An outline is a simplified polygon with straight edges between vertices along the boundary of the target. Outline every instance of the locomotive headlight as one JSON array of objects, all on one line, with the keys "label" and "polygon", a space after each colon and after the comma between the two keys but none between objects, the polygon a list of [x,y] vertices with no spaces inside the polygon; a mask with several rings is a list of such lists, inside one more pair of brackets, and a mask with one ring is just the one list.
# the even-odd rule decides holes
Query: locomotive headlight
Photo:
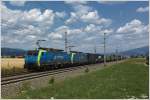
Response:
[{"label": "locomotive headlight", "polygon": [[99,59],[101,59],[101,56],[98,56]]}]

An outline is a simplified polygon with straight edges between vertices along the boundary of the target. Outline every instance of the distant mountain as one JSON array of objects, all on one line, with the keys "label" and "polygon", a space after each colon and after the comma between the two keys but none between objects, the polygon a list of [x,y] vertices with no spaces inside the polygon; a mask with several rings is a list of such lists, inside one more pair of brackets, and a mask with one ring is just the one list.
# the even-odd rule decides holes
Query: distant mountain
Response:
[{"label": "distant mountain", "polygon": [[8,48],[1,48],[1,56],[24,56],[26,52],[26,51],[22,49]]},{"label": "distant mountain", "polygon": [[124,55],[132,56],[139,55],[145,55],[149,54],[149,46],[145,46],[145,47],[138,48],[130,50],[123,52],[121,53]]},{"label": "distant mountain", "polygon": [[[26,52],[27,51],[22,49],[8,48],[1,48],[1,56],[24,56]],[[141,55],[147,55],[149,52],[149,46],[145,46],[145,47],[138,48],[126,51],[122,52],[121,53],[121,54],[130,56]]]}]

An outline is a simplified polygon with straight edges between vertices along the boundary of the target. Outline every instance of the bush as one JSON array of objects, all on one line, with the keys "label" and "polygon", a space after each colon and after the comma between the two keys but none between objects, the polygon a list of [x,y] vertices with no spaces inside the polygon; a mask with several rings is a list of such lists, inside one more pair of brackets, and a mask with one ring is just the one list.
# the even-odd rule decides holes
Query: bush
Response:
[{"label": "bush", "polygon": [[89,68],[86,68],[85,71],[85,73],[88,73],[89,72]]},{"label": "bush", "polygon": [[52,76],[50,80],[49,79],[49,84],[53,84],[55,80],[54,76],[53,78]]}]

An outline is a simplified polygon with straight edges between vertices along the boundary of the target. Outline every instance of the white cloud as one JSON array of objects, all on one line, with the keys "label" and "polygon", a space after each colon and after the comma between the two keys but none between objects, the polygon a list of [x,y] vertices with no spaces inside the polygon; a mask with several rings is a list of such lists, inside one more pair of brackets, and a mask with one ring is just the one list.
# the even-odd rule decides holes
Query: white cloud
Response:
[{"label": "white cloud", "polygon": [[113,33],[113,29],[105,29],[100,32],[101,33],[105,33],[109,35],[109,34]]},{"label": "white cloud", "polygon": [[[73,29],[67,26],[61,26],[55,29],[55,31],[51,33],[50,34],[57,35],[56,37],[59,36],[57,37],[61,36],[61,40],[63,41],[64,39],[64,35],[66,31],[68,34],[68,39],[69,43],[71,43],[73,45],[82,45],[82,44],[86,45],[87,44],[92,45],[94,44],[90,41],[99,41],[100,43],[101,39],[101,38],[104,32],[107,32],[109,34],[113,32],[113,29],[106,29],[102,26],[98,26],[94,24],[90,24],[85,27],[79,28],[75,28]],[[50,35],[51,37],[51,39],[55,39],[60,40],[60,38],[55,38],[51,35]],[[78,46],[77,48],[79,48]]]},{"label": "white cloud", "polygon": [[78,21],[81,20],[81,16],[84,16],[82,15],[89,13],[87,12],[92,10],[92,8],[91,7],[84,5],[78,4],[76,5],[77,4],[73,5],[72,6],[74,10],[74,12],[70,12],[70,18],[66,20],[65,24],[66,22],[66,24],[70,24]]},{"label": "white cloud", "polygon": [[76,13],[81,16],[82,15],[88,13],[88,12],[93,10],[93,8],[89,6],[80,4],[76,4],[78,5],[72,5],[73,8]]},{"label": "white cloud", "polygon": [[146,7],[140,7],[135,11],[138,12],[143,13],[144,12],[148,12],[149,11],[149,7],[148,6]]},{"label": "white cloud", "polygon": [[26,37],[33,39],[35,39],[37,37],[33,35],[29,35]]},{"label": "white cloud", "polygon": [[95,27],[95,25],[94,24],[90,24],[86,26],[85,31],[88,32],[94,29]]},{"label": "white cloud", "polygon": [[19,1],[9,1],[10,4],[14,6],[24,6],[26,2],[26,1],[21,0]]},{"label": "white cloud", "polygon": [[[26,11],[18,10],[14,10],[7,8],[7,7],[4,3],[1,5],[2,11],[1,9],[2,13],[1,15],[2,21],[2,35],[5,35],[6,38],[7,36],[9,41],[5,41],[5,44],[10,45],[10,43],[26,43],[30,41],[30,42],[34,42],[38,39],[47,39],[48,37],[49,30],[51,29],[51,26],[53,26],[55,20],[59,18],[64,18],[66,16],[65,13],[66,12],[54,12],[54,11],[50,9],[45,9],[47,10],[42,11],[39,9],[33,8],[35,9],[25,10]],[[24,42],[19,42],[19,41],[23,41]],[[57,37],[61,37],[59,36],[57,35]],[[4,41],[2,41],[3,42],[4,44]],[[28,47],[30,47],[29,45]]]},{"label": "white cloud", "polygon": [[[53,40],[62,41],[63,44],[64,42],[63,43],[64,39],[65,32],[67,32],[68,36],[68,40],[70,44],[71,42],[71,45],[76,45],[74,46],[85,44],[83,45],[89,44],[87,45],[92,45],[94,44],[90,41],[99,41],[100,43],[101,39],[101,38],[104,32],[107,32],[108,34],[108,35],[113,32],[113,29],[106,29],[102,26],[98,26],[94,24],[90,24],[85,27],[79,28],[71,28],[67,26],[61,26],[55,29],[53,33],[52,31],[49,35],[50,40],[55,41]],[[81,47],[77,47],[75,48],[79,48]],[[56,44],[56,41],[55,42]]]},{"label": "white cloud", "polygon": [[92,12],[88,12],[88,13],[81,16],[81,19],[85,20],[85,21],[97,19],[99,18],[98,12],[96,10]]},{"label": "white cloud", "polygon": [[100,18],[97,11],[96,10],[94,11],[88,12],[88,13],[81,16],[81,20],[83,20],[85,22],[93,23],[98,24],[108,23],[107,24],[109,23],[110,25],[111,21],[112,20],[104,18]]},{"label": "white cloud", "polygon": [[18,24],[25,24],[23,25],[30,24],[35,24],[35,23],[39,25],[40,26],[44,25],[47,26],[45,25],[51,26],[53,24],[55,15],[53,11],[49,9],[46,10],[42,13],[39,9],[35,9],[35,8],[28,11],[14,10],[9,9],[4,5],[2,5],[2,19],[3,23],[9,25],[9,26],[11,25],[8,24],[12,24],[11,27],[12,26]]},{"label": "white cloud", "polygon": [[62,37],[62,34],[51,32],[53,33],[51,33],[47,36],[52,39],[62,39],[63,35]]},{"label": "white cloud", "polygon": [[70,18],[65,21],[65,24],[69,24],[73,23],[77,21],[78,17],[76,14],[77,13],[71,12],[70,14]]},{"label": "white cloud", "polygon": [[136,19],[132,20],[132,21],[127,23],[123,26],[119,28],[118,28],[116,32],[119,33],[131,33],[135,34],[142,33],[148,33],[148,25],[144,25],[140,20]]},{"label": "white cloud", "polygon": [[52,25],[54,21],[55,15],[53,11],[54,10],[46,9],[43,13],[38,9],[31,9],[31,10],[23,12],[23,16],[24,15],[21,19],[22,21],[30,23],[37,23],[41,26],[47,26],[47,25],[51,26]]},{"label": "white cloud", "polygon": [[[148,45],[149,35],[148,33],[149,25],[145,25],[144,23],[137,19],[133,19],[135,20],[132,20],[124,25],[124,26],[119,27],[116,31],[116,35],[114,35],[114,38],[119,39],[120,39],[120,43],[116,41],[117,45],[118,44],[125,46],[121,48],[125,49],[129,49],[129,48],[131,49],[144,46]],[[112,43],[114,43],[115,41],[116,40],[112,40]],[[123,44],[121,42],[122,40]]]},{"label": "white cloud", "polygon": [[81,34],[83,32],[82,29],[72,29],[68,30],[68,32],[69,35],[74,35]]},{"label": "white cloud", "polygon": [[31,41],[36,40],[37,37],[34,35],[27,35],[26,37],[25,35],[25,40]]},{"label": "white cloud", "polygon": [[113,32],[113,29],[106,29],[102,26],[98,26],[94,24],[90,24],[86,26],[84,30],[85,32],[90,33],[101,33],[99,34],[105,33],[109,34]]},{"label": "white cloud", "polygon": [[66,20],[66,22],[64,23],[69,24],[74,23],[78,21],[85,22],[85,23],[100,24],[108,25],[111,24],[112,21],[110,19],[104,18],[100,16],[99,15],[97,10],[93,10],[91,7],[84,5],[79,4],[77,5],[72,5],[74,10],[75,11],[70,13],[70,18]]},{"label": "white cloud", "polygon": [[61,26],[55,29],[56,34],[57,33],[62,34],[64,34],[66,31],[68,35],[78,34],[82,33],[82,29],[72,29],[67,26]]},{"label": "white cloud", "polygon": [[57,17],[63,18],[67,15],[66,12],[57,12],[55,13]]},{"label": "white cloud", "polygon": [[90,24],[86,26],[84,30],[86,31],[84,32],[97,32],[101,30],[102,28],[102,26],[97,26],[93,24]]},{"label": "white cloud", "polygon": [[56,27],[55,32],[62,34],[63,34],[69,30],[69,27],[67,26],[61,26],[57,28]]}]

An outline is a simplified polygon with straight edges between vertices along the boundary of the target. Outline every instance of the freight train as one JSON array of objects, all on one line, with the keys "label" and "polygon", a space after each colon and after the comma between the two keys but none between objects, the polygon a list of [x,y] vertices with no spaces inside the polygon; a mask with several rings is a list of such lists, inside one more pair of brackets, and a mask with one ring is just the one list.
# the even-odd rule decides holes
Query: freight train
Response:
[{"label": "freight train", "polygon": [[73,66],[84,65],[88,64],[101,63],[103,62],[103,57],[104,59],[103,55],[99,54],[86,53],[80,52],[72,51],[68,53],[69,52],[64,52],[63,50],[50,48],[40,48],[37,50],[29,50],[25,56],[25,63],[24,67],[29,70],[45,70],[50,69],[61,68]]},{"label": "freight train", "polygon": [[25,65],[24,67],[30,70],[30,69],[35,70],[41,69],[39,70],[46,69],[62,68],[64,67],[73,66],[89,64],[98,63],[103,62],[103,55],[97,54],[86,53],[80,52],[72,51],[68,53],[63,51],[64,50],[49,48],[40,48],[37,50],[32,50],[28,51],[26,55],[25,56]]}]

